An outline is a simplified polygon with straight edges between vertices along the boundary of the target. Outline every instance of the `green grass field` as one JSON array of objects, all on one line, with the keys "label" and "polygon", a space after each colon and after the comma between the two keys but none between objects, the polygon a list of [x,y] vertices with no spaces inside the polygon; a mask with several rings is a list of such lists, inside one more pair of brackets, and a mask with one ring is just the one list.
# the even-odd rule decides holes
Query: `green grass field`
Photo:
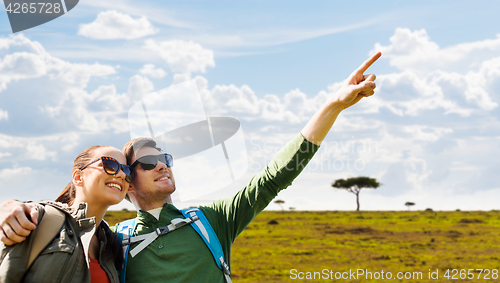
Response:
[{"label": "green grass field", "polygon": [[[360,282],[383,281],[382,277],[387,278],[389,271],[393,282],[475,282],[500,281],[498,274],[500,267],[500,244],[498,240],[500,224],[500,211],[465,211],[443,212],[419,211],[376,211],[362,212],[330,211],[296,211],[292,212],[264,211],[239,236],[233,245],[231,259],[232,277],[235,282],[294,282],[299,281],[318,282]],[[135,212],[110,212],[104,218],[112,224],[122,219],[133,217]],[[369,275],[353,276],[359,268],[371,272],[371,281]],[[413,279],[397,279],[398,271],[400,276],[406,276]],[[335,280],[342,275],[351,279]],[[437,280],[429,279],[431,271],[433,276]],[[307,275],[314,279],[306,280]],[[445,276],[448,269],[448,278]]]}]

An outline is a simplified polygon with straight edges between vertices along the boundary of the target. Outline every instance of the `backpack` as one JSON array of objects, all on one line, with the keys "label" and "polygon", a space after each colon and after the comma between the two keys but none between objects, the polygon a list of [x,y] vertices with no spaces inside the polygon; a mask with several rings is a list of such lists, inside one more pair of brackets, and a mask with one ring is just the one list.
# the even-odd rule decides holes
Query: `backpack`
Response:
[{"label": "backpack", "polygon": [[28,270],[31,265],[38,256],[52,240],[57,234],[61,229],[62,226],[65,219],[65,213],[55,208],[50,205],[46,204],[44,207],[45,212],[40,222],[37,226],[36,230],[30,251],[27,265],[26,270]]},{"label": "backpack", "polygon": [[[164,235],[188,224],[199,234],[211,252],[217,265],[223,272],[227,283],[231,283],[229,266],[225,263],[222,247],[214,230],[201,210],[197,208],[193,208],[191,209],[183,209],[181,211],[185,219],[177,218],[172,220],[169,225],[157,228],[154,232],[138,236],[133,236],[137,225],[136,223],[136,219],[130,219],[120,223],[118,225],[116,233],[118,234],[119,239],[123,246],[124,258],[124,265],[119,271],[120,277],[120,281],[124,283],[126,274],[126,265],[129,254],[133,257],[145,248],[159,236]],[[130,244],[140,242],[141,243],[129,252]]]}]

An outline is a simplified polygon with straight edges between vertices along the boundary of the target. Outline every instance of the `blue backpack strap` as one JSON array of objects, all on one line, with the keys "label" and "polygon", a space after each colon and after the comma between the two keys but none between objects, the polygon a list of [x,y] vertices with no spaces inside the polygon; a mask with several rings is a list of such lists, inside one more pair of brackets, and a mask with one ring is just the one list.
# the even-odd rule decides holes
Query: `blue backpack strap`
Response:
[{"label": "blue backpack strap", "polygon": [[228,283],[231,283],[229,266],[225,263],[223,250],[219,240],[214,230],[205,216],[202,211],[197,208],[193,208],[191,209],[185,209],[181,210],[182,214],[187,218],[196,215],[200,219],[191,224],[191,225],[201,237],[211,252],[217,265],[223,272]]},{"label": "blue backpack strap", "polygon": [[133,235],[136,228],[136,219],[129,219],[118,224],[118,226],[116,232],[118,236],[120,242],[123,246],[124,260],[123,266],[119,270],[118,269],[120,282],[125,283],[126,270],[128,255],[130,253],[128,253],[130,245],[129,244],[123,245],[123,241],[128,241]]}]

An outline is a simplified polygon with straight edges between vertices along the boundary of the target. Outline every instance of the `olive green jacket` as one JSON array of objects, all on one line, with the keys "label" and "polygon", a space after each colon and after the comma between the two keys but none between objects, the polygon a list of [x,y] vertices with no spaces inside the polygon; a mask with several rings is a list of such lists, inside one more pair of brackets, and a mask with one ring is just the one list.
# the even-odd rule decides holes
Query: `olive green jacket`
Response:
[{"label": "olive green jacket", "polygon": [[11,246],[6,246],[0,242],[0,283],[23,282],[51,283],[56,282],[74,282],[91,283],[89,264],[88,249],[93,233],[98,229],[97,236],[100,242],[99,263],[106,272],[112,283],[119,282],[118,274],[114,264],[114,260],[105,235],[105,230],[109,228],[105,222],[96,228],[95,218],[86,218],[86,203],[80,203],[78,209],[73,209],[59,203],[48,201],[34,204],[39,212],[38,224],[45,213],[44,204],[53,206],[66,213],[66,217],[61,230],[45,249],[41,252],[27,271],[26,270],[29,254],[37,229],[33,230],[24,242]]}]

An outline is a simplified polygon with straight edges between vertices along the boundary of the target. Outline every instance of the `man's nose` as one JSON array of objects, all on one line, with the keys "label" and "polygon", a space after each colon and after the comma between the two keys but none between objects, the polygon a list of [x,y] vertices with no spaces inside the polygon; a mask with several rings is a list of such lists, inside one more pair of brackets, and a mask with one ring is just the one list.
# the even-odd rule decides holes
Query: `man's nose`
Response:
[{"label": "man's nose", "polygon": [[167,165],[164,163],[158,160],[157,165],[157,169],[160,170],[164,170],[164,172],[167,168]]}]

